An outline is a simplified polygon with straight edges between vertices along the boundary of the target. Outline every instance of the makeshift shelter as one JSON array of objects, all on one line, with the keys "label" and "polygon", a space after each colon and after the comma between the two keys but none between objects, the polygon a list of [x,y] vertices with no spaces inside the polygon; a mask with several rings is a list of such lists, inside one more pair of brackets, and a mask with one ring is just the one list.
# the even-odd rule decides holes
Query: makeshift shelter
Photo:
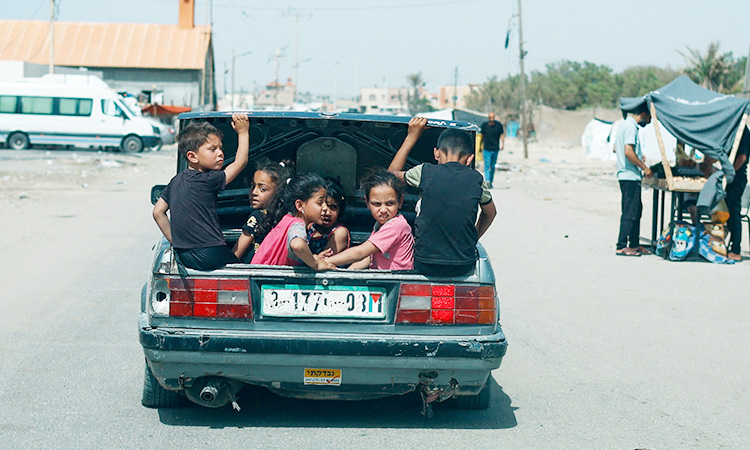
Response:
[{"label": "makeshift shelter", "polygon": [[623,113],[630,112],[645,104],[649,107],[656,132],[666,176],[666,182],[670,191],[678,187],[673,178],[665,148],[658,129],[661,125],[677,139],[677,147],[689,145],[704,154],[720,161],[727,182],[731,182],[734,176],[732,162],[736,154],[739,143],[747,122],[750,100],[716,93],[698,86],[684,75],[665,86],[638,98],[620,98],[620,106]]}]

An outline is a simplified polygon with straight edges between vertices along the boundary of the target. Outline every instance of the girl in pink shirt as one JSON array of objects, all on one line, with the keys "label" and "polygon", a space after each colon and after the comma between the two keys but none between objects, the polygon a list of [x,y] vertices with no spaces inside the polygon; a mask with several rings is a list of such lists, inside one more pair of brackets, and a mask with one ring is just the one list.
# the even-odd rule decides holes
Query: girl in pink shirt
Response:
[{"label": "girl in pink shirt", "polygon": [[363,243],[325,259],[336,266],[340,266],[352,263],[348,268],[357,269],[369,268],[387,270],[404,270],[413,269],[413,251],[414,241],[411,228],[406,219],[398,212],[404,200],[404,185],[392,174],[383,170],[370,173],[361,182],[361,188],[365,193],[365,201],[376,223],[370,237]]},{"label": "girl in pink shirt", "polygon": [[325,182],[320,176],[313,174],[294,176],[283,187],[284,206],[288,212],[280,221],[265,237],[252,258],[251,264],[282,265],[299,266],[306,265],[316,270],[335,269],[333,265],[313,255],[308,244],[307,229],[311,223],[322,224],[324,215],[327,211]]}]

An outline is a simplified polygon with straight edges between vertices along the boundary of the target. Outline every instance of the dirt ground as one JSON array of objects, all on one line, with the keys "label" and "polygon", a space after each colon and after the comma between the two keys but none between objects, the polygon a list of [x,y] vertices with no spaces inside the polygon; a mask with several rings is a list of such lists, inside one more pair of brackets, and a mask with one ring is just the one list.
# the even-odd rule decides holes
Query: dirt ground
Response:
[{"label": "dirt ground", "polygon": [[[615,256],[620,196],[613,163],[586,159],[581,147],[532,142],[527,160],[519,142],[508,138],[492,192],[499,214],[482,241],[492,260],[501,306],[501,322],[509,341],[508,354],[493,375],[496,383],[491,409],[468,414],[443,411],[428,425],[417,413],[374,420],[369,412],[379,404],[342,405],[347,421],[324,413],[310,426],[319,406],[295,401],[300,418],[261,404],[227,420],[228,411],[154,411],[139,407],[143,357],[137,338],[138,292],[147,275],[150,249],[160,234],[151,216],[150,187],[168,182],[175,170],[174,148],[139,154],[87,152],[43,152],[36,155],[0,150],[0,273],[3,288],[0,324],[0,409],[9,412],[0,422],[0,436],[7,430],[20,448],[32,448],[51,439],[62,439],[61,449],[85,435],[94,448],[121,440],[145,448],[154,435],[177,440],[192,417],[191,436],[229,448],[261,432],[267,448],[285,448],[292,439],[304,439],[309,448],[364,446],[377,434],[388,447],[417,448],[436,442],[459,448],[471,441],[477,447],[544,448],[743,448],[750,438],[750,426],[745,419],[750,397],[750,365],[747,291],[750,260],[729,267],[702,262],[670,262],[654,256],[624,258]],[[641,236],[650,234],[650,191],[645,190]],[[99,331],[97,340],[89,340],[89,330]],[[748,243],[743,241],[743,256],[748,257]]]}]

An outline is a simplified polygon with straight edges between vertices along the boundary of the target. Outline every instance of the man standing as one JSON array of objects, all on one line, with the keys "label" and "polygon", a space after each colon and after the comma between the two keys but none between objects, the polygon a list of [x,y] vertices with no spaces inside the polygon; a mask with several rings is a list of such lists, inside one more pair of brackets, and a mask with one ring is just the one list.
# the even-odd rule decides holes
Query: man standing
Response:
[{"label": "man standing", "polygon": [[480,130],[480,147],[483,151],[485,180],[491,189],[494,178],[495,168],[499,151],[504,150],[504,142],[505,138],[504,129],[500,122],[496,120],[495,112],[489,112],[487,121],[482,124]]},{"label": "man standing", "polygon": [[630,113],[627,118],[618,128],[615,140],[615,150],[617,158],[617,177],[621,192],[621,213],[619,234],[616,246],[616,254],[623,256],[638,256],[651,253],[639,244],[640,223],[642,211],[641,192],[641,182],[642,176],[651,177],[653,172],[644,163],[638,131],[638,127],[645,127],[652,119],[647,105],[644,103]]},{"label": "man standing", "polygon": [[729,212],[729,218],[727,222],[727,227],[730,234],[730,245],[728,258],[737,261],[743,260],[740,254],[741,248],[741,244],[742,226],[740,214],[741,206],[741,199],[747,183],[747,175],[748,153],[750,153],[750,131],[745,127],[734,162],[735,176],[732,182],[726,186],[726,201]]}]

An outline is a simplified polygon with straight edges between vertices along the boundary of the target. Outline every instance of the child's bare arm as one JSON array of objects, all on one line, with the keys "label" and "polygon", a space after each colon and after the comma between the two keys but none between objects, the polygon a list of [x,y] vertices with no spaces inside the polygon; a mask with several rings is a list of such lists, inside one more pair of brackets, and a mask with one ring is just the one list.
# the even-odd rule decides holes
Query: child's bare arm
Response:
[{"label": "child's bare arm", "polygon": [[254,242],[254,237],[248,233],[243,231],[243,232],[238,239],[233,249],[234,254],[237,258],[241,258],[247,251]]},{"label": "child's bare arm", "polygon": [[361,244],[347,249],[326,259],[329,262],[337,266],[345,265],[357,262],[369,257],[378,251],[378,249],[373,243],[368,240]]},{"label": "child's bare arm", "polygon": [[321,270],[334,269],[337,267],[323,259],[316,258],[312,253],[307,242],[303,238],[297,237],[290,242],[291,250],[308,266],[315,270]]},{"label": "child's bare arm", "polygon": [[225,168],[226,184],[228,184],[236,178],[240,174],[247,164],[249,148],[249,120],[246,114],[232,114],[232,126],[238,134],[238,146],[236,152],[234,161]]},{"label": "child's bare arm", "polygon": [[481,210],[476,226],[478,234],[478,238],[481,238],[482,236],[487,230],[493,221],[496,215],[496,208],[493,201],[491,201],[488,203],[480,206]]},{"label": "child's bare arm", "polygon": [[408,134],[388,168],[388,171],[394,174],[402,181],[404,181],[404,173],[403,169],[405,165],[410,152],[421,136],[427,124],[427,119],[422,117],[414,117],[409,121]]},{"label": "child's bare arm", "polygon": [[339,253],[346,249],[347,249],[349,241],[349,233],[347,229],[343,227],[339,227],[334,231],[332,236],[329,239],[327,243],[327,247],[332,250],[333,254]]},{"label": "child's bare arm", "polygon": [[153,209],[153,216],[159,228],[163,234],[171,244],[172,242],[170,221],[166,213],[168,212],[169,206],[163,198],[159,198]]}]

